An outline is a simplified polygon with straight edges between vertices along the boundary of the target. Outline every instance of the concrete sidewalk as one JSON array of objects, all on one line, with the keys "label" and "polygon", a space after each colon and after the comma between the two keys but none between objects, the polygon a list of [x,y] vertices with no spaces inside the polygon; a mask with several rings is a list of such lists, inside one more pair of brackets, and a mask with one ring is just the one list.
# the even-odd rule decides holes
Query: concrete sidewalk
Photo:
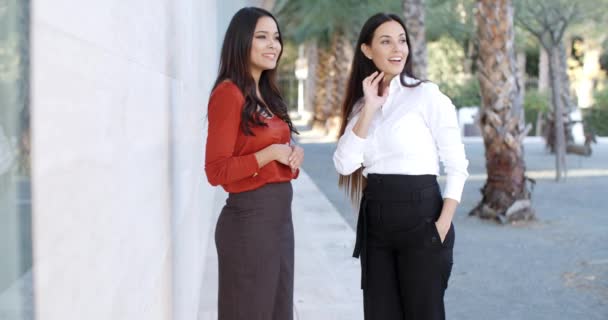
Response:
[{"label": "concrete sidewalk", "polygon": [[[294,194],[293,205],[293,215],[295,234],[295,267],[294,318],[300,320],[344,320],[363,319],[362,294],[360,287],[360,272],[359,261],[351,257],[355,238],[355,233],[305,172],[301,170],[299,178],[293,181]],[[217,258],[214,240],[210,238],[207,261],[207,265],[203,281],[202,299],[199,320],[217,320]]]}]

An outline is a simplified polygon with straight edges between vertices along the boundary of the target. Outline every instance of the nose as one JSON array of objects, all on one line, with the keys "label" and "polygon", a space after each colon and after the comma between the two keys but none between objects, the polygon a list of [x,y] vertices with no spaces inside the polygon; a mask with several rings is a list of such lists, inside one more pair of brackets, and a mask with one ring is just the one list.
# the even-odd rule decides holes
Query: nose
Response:
[{"label": "nose", "polygon": [[273,48],[279,44],[279,41],[276,39],[272,38],[269,43],[269,48]]}]

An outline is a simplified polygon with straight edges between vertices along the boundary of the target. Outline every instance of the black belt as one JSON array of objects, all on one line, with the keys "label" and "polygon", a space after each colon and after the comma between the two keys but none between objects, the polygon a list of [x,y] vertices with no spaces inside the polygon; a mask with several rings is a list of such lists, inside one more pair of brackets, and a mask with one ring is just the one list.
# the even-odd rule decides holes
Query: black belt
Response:
[{"label": "black belt", "polygon": [[357,225],[355,246],[353,254],[353,258],[361,258],[361,289],[366,289],[367,271],[367,213],[367,205],[368,201],[405,202],[417,202],[438,195],[438,186],[435,181],[435,184],[418,190],[405,192],[399,195],[398,199],[391,197],[387,197],[385,192],[372,192],[364,191],[363,194],[359,210]]}]

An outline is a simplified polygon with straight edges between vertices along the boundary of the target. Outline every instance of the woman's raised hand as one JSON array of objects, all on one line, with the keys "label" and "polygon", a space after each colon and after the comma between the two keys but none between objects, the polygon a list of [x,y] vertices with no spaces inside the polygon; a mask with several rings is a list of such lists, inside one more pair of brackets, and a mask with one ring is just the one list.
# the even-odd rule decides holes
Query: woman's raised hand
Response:
[{"label": "woman's raised hand", "polygon": [[381,82],[384,78],[384,73],[376,71],[369,76],[364,79],[362,83],[363,87],[364,96],[365,104],[365,108],[367,108],[371,111],[377,111],[385,103],[388,96],[388,89],[383,90],[383,94],[378,96],[378,89]]}]

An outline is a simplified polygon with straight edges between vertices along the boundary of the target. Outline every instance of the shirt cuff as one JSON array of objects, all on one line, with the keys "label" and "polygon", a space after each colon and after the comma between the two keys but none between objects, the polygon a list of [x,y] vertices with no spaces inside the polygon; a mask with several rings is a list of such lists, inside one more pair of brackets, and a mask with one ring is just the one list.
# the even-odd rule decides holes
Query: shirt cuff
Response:
[{"label": "shirt cuff", "polygon": [[462,176],[457,176],[453,175],[447,177],[446,182],[445,189],[443,194],[443,198],[450,198],[455,200],[460,203],[463,190],[466,179],[466,177]]},{"label": "shirt cuff", "polygon": [[244,156],[243,163],[245,168],[243,170],[248,173],[249,176],[254,177],[258,175],[259,171],[259,165],[256,157],[254,153]]}]

